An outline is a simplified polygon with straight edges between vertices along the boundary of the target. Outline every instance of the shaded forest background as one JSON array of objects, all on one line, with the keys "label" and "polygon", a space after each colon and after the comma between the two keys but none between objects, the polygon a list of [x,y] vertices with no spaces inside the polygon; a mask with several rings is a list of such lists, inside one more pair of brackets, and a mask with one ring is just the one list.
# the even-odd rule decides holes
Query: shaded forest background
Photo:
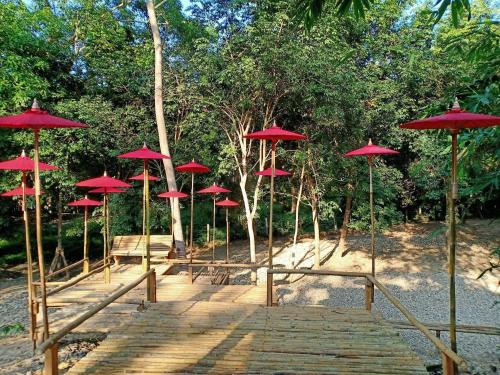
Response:
[{"label": "shaded forest background", "polygon": [[[327,8],[309,32],[295,16],[296,3],[288,1],[196,0],[184,11],[179,0],[157,1],[157,12],[164,49],[164,103],[171,154],[176,166],[194,159],[212,168],[212,173],[196,177],[198,190],[215,182],[231,189],[230,199],[243,201],[242,191],[247,191],[250,209],[255,205],[254,225],[258,235],[266,236],[265,219],[268,215],[268,182],[252,175],[268,157],[268,150],[257,143],[243,147],[240,143],[241,129],[260,130],[275,120],[288,130],[307,134],[308,142],[279,144],[276,166],[294,173],[291,177],[277,179],[276,232],[281,235],[293,235],[298,190],[302,179],[303,193],[300,209],[301,233],[313,232],[311,206],[318,205],[321,231],[334,231],[341,227],[347,202],[353,199],[349,228],[366,231],[369,224],[367,160],[344,159],[341,154],[365,144],[369,138],[381,145],[399,150],[401,156],[377,158],[375,178],[377,225],[378,229],[409,220],[443,220],[445,216],[447,177],[449,173],[449,135],[443,131],[418,132],[399,129],[399,125],[412,119],[443,112],[457,96],[463,109],[500,115],[499,65],[500,61],[498,10],[491,2],[473,1],[471,21],[464,17],[456,28],[447,14],[435,25],[428,2],[377,0],[363,18],[339,16]],[[0,115],[18,113],[30,106],[34,97],[52,113],[87,123],[90,129],[41,132],[41,160],[64,168],[42,174],[46,253],[52,253],[56,246],[57,203],[61,198],[63,205],[83,194],[74,187],[75,181],[100,175],[104,172],[124,180],[141,171],[141,163],[116,159],[115,155],[147,145],[159,150],[153,99],[153,46],[144,2],[103,0],[41,1],[0,0]],[[459,139],[459,214],[462,219],[499,217],[500,191],[500,127],[462,132]],[[3,198],[0,205],[0,265],[23,261],[23,238],[19,200]],[[113,234],[141,233],[141,186],[111,198]],[[69,258],[81,256],[82,213],[64,208],[63,245]],[[23,148],[31,154],[32,132],[0,130],[1,160],[17,157]],[[211,216],[211,204],[208,197],[196,196],[195,239],[201,243]],[[152,199],[152,233],[169,233],[170,211],[163,200]],[[232,211],[232,238],[247,238],[247,217],[243,209]],[[20,175],[14,172],[1,172],[0,191],[20,185]],[[94,245],[100,244],[100,209],[95,210],[90,226]],[[178,188],[188,193],[190,176],[178,174]],[[167,189],[165,180],[152,184],[152,195]],[[151,163],[151,174],[163,177],[161,164]],[[183,225],[188,223],[189,209],[183,208]],[[223,228],[223,211],[217,216]]]}]

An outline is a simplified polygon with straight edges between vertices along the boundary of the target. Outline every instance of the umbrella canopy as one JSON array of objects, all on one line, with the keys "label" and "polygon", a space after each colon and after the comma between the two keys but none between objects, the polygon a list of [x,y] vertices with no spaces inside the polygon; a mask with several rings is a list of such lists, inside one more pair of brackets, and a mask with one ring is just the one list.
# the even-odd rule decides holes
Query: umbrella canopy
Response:
[{"label": "umbrella canopy", "polygon": [[203,194],[208,194],[227,193],[231,191],[229,190],[219,186],[214,183],[213,185],[207,188],[198,191],[198,193]]},{"label": "umbrella canopy", "polygon": [[106,171],[103,176],[95,178],[84,180],[76,183],[75,186],[82,187],[105,188],[127,188],[132,186],[132,185],[115,178],[107,176]]},{"label": "umbrella canopy", "polygon": [[371,139],[370,139],[367,145],[360,148],[348,152],[344,155],[345,157],[360,156],[385,155],[392,154],[399,154],[399,152],[394,150],[375,145],[372,143]]},{"label": "umbrella canopy", "polygon": [[211,170],[207,167],[203,165],[198,163],[193,160],[193,161],[190,162],[179,166],[175,168],[177,172],[194,173],[206,173],[210,171]]},{"label": "umbrella canopy", "polygon": [[145,144],[142,148],[126,153],[119,155],[118,158],[123,158],[144,159],[170,159],[170,157],[169,156],[150,150]]},{"label": "umbrella canopy", "polygon": [[158,194],[158,197],[163,198],[184,198],[189,197],[189,195],[185,193],[176,191],[169,191],[165,192]]},{"label": "umbrella canopy", "polygon": [[101,188],[97,188],[90,190],[89,189],[89,193],[125,193],[125,190],[119,188],[111,187],[99,187]]},{"label": "umbrella canopy", "polygon": [[264,130],[244,135],[244,138],[268,140],[274,142],[274,143],[280,140],[291,140],[289,141],[297,140],[301,140],[306,139],[306,136],[301,134],[285,130],[280,127],[274,122],[272,126]]},{"label": "umbrella canopy", "polygon": [[497,125],[500,125],[500,117],[486,114],[471,113],[461,109],[457,99],[451,109],[443,114],[409,122],[400,126],[401,128],[414,129],[451,129],[458,130],[468,128],[478,128],[489,127]]},{"label": "umbrella canopy", "polygon": [[[22,196],[23,194],[23,190],[22,186],[21,186],[5,192],[0,195],[3,196],[8,197],[17,196]],[[35,189],[33,188],[26,187],[25,190],[26,195],[31,195],[31,196],[35,195]],[[43,194],[43,192],[40,193]]]},{"label": "umbrella canopy", "polygon": [[[142,181],[144,180],[144,173],[141,173],[137,175],[130,178],[129,179],[129,180]],[[148,180],[151,181],[157,181],[161,179],[155,176],[149,175],[148,176]]]},{"label": "umbrella canopy", "polygon": [[51,115],[46,111],[40,109],[35,98],[32,108],[27,110],[21,114],[8,116],[0,118],[0,127],[27,129],[59,128],[83,128],[88,126],[79,122],[74,121]]},{"label": "umbrella canopy", "polygon": [[102,204],[102,202],[90,199],[89,200],[86,196],[85,198],[68,203],[68,206],[81,206],[85,207],[92,206],[101,206]]},{"label": "umbrella canopy", "polygon": [[[7,170],[30,171],[34,171],[34,161],[25,154],[23,149],[21,156],[11,160],[0,162],[0,170]],[[59,168],[39,161],[39,170],[58,170]]]},{"label": "umbrella canopy", "polygon": [[225,207],[235,207],[239,206],[239,203],[228,199],[227,197],[226,199],[216,202],[216,206]]},{"label": "umbrella canopy", "polygon": [[[272,169],[271,167],[261,171],[255,172],[255,175],[267,176],[271,176],[272,174]],[[290,176],[291,174],[292,173],[279,169],[278,170],[276,167],[274,176]]]}]

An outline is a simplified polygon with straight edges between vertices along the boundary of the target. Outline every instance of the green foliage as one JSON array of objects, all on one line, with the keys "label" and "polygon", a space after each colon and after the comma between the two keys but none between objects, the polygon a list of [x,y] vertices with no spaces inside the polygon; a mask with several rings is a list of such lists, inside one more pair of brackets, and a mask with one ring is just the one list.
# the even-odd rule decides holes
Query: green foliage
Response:
[{"label": "green foliage", "polygon": [[5,325],[0,327],[0,337],[5,336],[12,336],[20,334],[24,332],[25,330],[24,326],[20,323],[12,323],[14,324]]}]

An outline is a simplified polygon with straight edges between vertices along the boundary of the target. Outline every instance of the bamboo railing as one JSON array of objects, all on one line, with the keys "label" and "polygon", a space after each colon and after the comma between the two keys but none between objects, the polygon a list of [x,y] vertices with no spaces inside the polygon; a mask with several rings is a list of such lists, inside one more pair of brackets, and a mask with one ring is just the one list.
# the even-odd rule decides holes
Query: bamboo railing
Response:
[{"label": "bamboo railing", "polygon": [[369,273],[350,272],[327,270],[295,269],[267,269],[267,306],[272,306],[273,294],[274,274],[298,274],[316,276],[362,277],[366,279],[365,288],[365,307],[370,312],[374,293],[374,287],[377,287],[380,291],[408,320],[414,327],[420,331],[431,341],[441,354],[443,375],[458,375],[457,368],[467,368],[466,361],[455,353],[438,338],[422,323],[405,308],[390,291],[373,276]]},{"label": "bamboo railing", "polygon": [[[146,297],[149,302],[156,302],[156,276],[155,269],[153,268],[144,273],[134,281],[115,292],[101,302],[93,306],[80,316],[50,336],[50,337],[40,344],[36,351],[39,354],[45,353],[44,375],[58,375],[58,342],[67,334],[93,316],[110,304],[140,284],[147,279],[152,287]],[[105,265],[100,267],[105,267]]]}]

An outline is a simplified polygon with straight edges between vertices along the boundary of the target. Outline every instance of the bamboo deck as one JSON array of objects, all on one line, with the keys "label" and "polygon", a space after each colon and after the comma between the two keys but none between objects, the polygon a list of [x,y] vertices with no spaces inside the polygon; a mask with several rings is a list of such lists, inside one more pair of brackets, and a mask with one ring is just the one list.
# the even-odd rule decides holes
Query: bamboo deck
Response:
[{"label": "bamboo deck", "polygon": [[[266,294],[265,286],[188,284],[185,276],[162,275],[164,269],[157,267],[157,303],[140,306],[145,294],[145,285],[141,285],[106,308],[73,331],[77,333],[90,332],[104,332],[108,334],[101,344],[69,370],[68,374],[122,374],[126,373],[157,374],[180,373],[251,373],[256,374],[279,373],[380,374],[428,374],[423,364],[407,346],[391,326],[377,315],[361,309],[347,309],[312,306],[265,306]],[[112,284],[104,284],[100,273],[50,297],[49,305],[60,306],[50,313],[52,333],[75,318],[93,304],[129,282],[141,273],[140,266],[121,265],[113,268]]]},{"label": "bamboo deck", "polygon": [[113,331],[98,347],[75,365],[67,374],[115,374],[132,373],[155,374],[183,373],[304,373],[355,374],[428,374],[421,362],[390,326],[364,310],[314,307],[281,306],[277,307],[221,302],[188,301],[184,302],[160,302],[152,305],[142,314],[129,322],[126,326]]}]

